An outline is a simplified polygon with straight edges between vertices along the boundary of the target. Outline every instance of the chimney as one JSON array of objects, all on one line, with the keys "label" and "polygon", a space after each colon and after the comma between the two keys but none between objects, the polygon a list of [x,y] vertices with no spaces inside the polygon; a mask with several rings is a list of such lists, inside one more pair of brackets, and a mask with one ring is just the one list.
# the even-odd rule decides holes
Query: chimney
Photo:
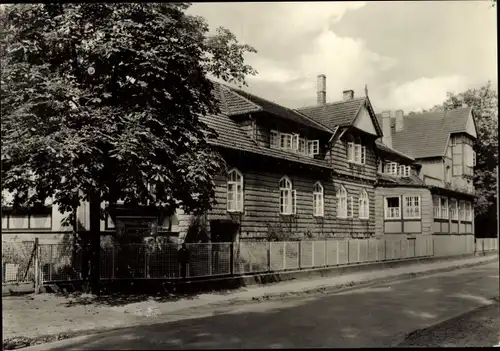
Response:
[{"label": "chimney", "polygon": [[317,76],[317,105],[321,105],[326,103],[326,76],[323,74],[321,74]]},{"label": "chimney", "polygon": [[396,119],[395,130],[397,132],[402,131],[404,128],[404,111],[402,110],[396,110],[395,115]]},{"label": "chimney", "polygon": [[352,90],[347,90],[343,91],[343,101],[347,101],[353,99],[354,97],[354,91]]},{"label": "chimney", "polygon": [[389,111],[385,111],[383,112],[382,113],[382,129],[383,135],[382,142],[386,145],[392,148],[392,144],[391,123],[391,112]]}]

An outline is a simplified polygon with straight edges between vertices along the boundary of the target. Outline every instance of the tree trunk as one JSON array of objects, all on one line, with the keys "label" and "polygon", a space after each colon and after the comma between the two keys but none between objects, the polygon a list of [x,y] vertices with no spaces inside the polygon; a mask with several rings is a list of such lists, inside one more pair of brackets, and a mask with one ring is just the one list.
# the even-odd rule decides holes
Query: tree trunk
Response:
[{"label": "tree trunk", "polygon": [[100,291],[99,283],[100,277],[100,208],[100,198],[97,194],[93,194],[90,198],[89,204],[90,222],[91,248],[90,246],[91,254],[91,269],[90,274],[91,292],[95,295],[99,295]]}]

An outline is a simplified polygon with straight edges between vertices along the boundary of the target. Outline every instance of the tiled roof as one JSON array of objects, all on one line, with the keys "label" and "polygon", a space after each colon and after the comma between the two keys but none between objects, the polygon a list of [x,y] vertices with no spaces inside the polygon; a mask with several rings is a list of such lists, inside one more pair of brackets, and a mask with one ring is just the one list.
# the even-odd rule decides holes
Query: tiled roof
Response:
[{"label": "tiled roof", "polygon": [[218,92],[220,96],[221,108],[223,112],[230,116],[239,115],[253,112],[264,111],[287,120],[315,129],[331,133],[331,129],[319,123],[305,115],[295,110],[287,108],[278,104],[249,93],[242,90],[216,83],[215,82],[214,85],[218,85]]},{"label": "tiled roof", "polygon": [[[404,118],[404,126],[403,130],[398,132],[392,131],[392,146],[399,151],[415,158],[440,157],[445,154],[450,133],[465,132],[467,123],[468,117],[471,112],[471,107],[464,107],[446,111],[438,111],[407,115]],[[391,126],[395,126],[395,119],[391,119]],[[381,115],[378,115],[379,121],[381,121]]]},{"label": "tiled roof", "polygon": [[401,158],[404,158],[411,162],[415,161],[414,158],[390,147],[384,144],[379,140],[378,139],[375,143],[377,148],[378,149],[384,152],[388,153],[393,154]]},{"label": "tiled roof", "polygon": [[228,116],[223,114],[200,116],[200,120],[202,121],[215,130],[218,134],[218,138],[209,140],[210,144],[219,146],[258,154],[262,155],[301,163],[324,168],[331,168],[326,160],[321,160],[276,149],[258,146],[256,142],[249,137],[240,127],[239,125]]},{"label": "tiled roof", "polygon": [[414,175],[412,175],[409,177],[399,177],[393,176],[383,173],[378,173],[377,176],[377,184],[380,185],[391,185],[414,186],[425,186],[424,182],[421,179]]},{"label": "tiled roof", "polygon": [[298,111],[331,129],[337,125],[341,127],[350,125],[354,120],[358,113],[358,112],[365,102],[365,98],[356,98],[347,101],[343,101],[328,103],[320,105],[299,108]]}]

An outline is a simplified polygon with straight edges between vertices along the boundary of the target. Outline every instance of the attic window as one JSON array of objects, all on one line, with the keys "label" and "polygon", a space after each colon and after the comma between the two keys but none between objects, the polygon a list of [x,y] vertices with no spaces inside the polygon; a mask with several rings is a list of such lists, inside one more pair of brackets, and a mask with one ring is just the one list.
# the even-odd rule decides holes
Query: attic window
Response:
[{"label": "attic window", "polygon": [[362,145],[360,140],[359,139],[349,138],[347,144],[347,158],[349,163],[365,164],[366,162],[366,147]]},{"label": "attic window", "polygon": [[319,140],[312,140],[307,142],[308,148],[308,154],[311,155],[318,155],[319,153]]}]

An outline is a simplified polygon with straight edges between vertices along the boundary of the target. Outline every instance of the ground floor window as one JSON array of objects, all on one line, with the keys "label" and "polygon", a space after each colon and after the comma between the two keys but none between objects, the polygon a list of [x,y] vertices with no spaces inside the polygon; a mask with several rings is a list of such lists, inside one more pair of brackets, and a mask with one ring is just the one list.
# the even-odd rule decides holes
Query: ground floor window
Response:
[{"label": "ground floor window", "polygon": [[397,219],[401,218],[400,203],[400,197],[386,197],[385,200],[385,218],[388,219]]},{"label": "ground floor window", "polygon": [[404,213],[404,217],[410,219],[419,219],[420,217],[420,196],[405,196],[404,199],[404,207],[405,211]]}]

